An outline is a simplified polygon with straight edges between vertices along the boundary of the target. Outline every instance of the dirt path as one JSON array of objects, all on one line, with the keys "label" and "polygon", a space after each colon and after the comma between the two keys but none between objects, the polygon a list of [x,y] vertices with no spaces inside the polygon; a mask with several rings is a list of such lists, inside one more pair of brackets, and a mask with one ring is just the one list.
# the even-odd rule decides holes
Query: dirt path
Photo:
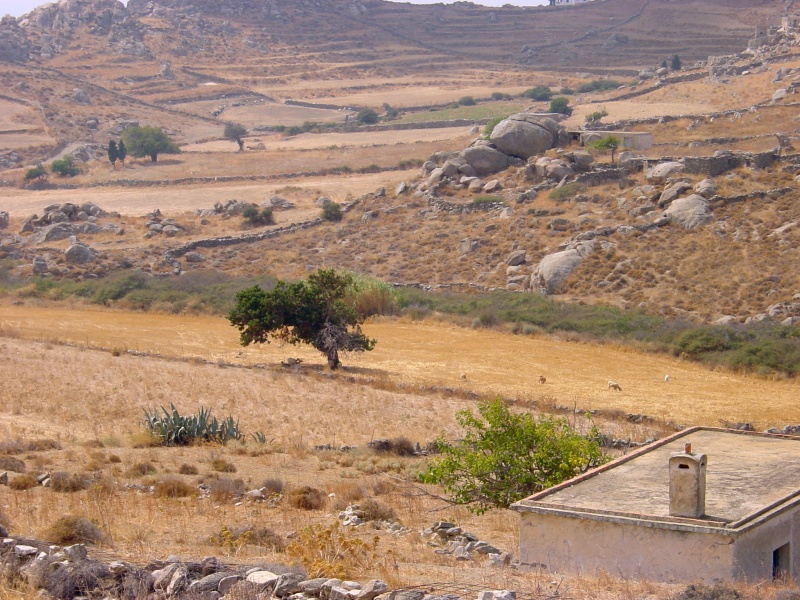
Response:
[{"label": "dirt path", "polygon": [[[443,324],[387,320],[368,324],[364,330],[379,341],[374,352],[346,357],[344,374],[412,385],[468,389],[487,396],[501,395],[535,399],[551,399],[560,404],[586,409],[603,408],[670,419],[686,425],[720,425],[721,421],[750,421],[760,428],[800,422],[800,407],[797,402],[798,384],[790,381],[770,381],[716,372],[662,355],[640,354],[618,348],[460,328]],[[323,357],[313,349],[270,345],[240,348],[236,331],[223,318],[18,306],[0,306],[0,334],[28,338],[56,340],[107,348],[120,348],[252,365],[260,363],[273,364],[290,355],[304,358],[304,367],[321,368]],[[621,383],[621,393],[606,388],[609,378]],[[544,386],[538,383],[540,374],[548,378]]]}]

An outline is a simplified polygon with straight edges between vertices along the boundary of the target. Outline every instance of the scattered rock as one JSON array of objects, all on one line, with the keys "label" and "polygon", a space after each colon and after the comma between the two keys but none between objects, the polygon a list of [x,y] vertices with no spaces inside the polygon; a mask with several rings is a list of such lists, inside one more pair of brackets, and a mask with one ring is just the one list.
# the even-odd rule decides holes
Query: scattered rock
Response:
[{"label": "scattered rock", "polygon": [[687,197],[674,200],[664,214],[672,222],[679,224],[688,229],[696,228],[704,225],[710,222],[713,218],[708,203],[705,198],[697,194],[693,194]]}]

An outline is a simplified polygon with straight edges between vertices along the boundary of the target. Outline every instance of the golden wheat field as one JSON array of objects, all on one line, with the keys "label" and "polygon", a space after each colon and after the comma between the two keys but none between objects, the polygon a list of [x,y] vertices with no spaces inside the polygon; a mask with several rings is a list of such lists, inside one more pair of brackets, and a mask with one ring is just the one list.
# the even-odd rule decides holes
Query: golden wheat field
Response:
[{"label": "golden wheat field", "polygon": [[[798,387],[796,381],[765,379],[712,370],[665,355],[640,353],[629,349],[541,337],[514,335],[483,329],[468,329],[444,323],[386,319],[367,323],[365,332],[379,341],[375,351],[346,357],[345,374],[365,380],[376,379],[407,386],[456,388],[486,396],[498,395],[528,400],[549,397],[558,404],[586,410],[601,409],[641,414],[686,425],[718,425],[722,422],[749,421],[762,428],[800,422],[800,408],[796,402]],[[323,365],[322,356],[312,349],[271,344],[241,348],[237,332],[224,318],[68,308],[5,305],[0,308],[0,326],[5,333],[27,339],[60,341],[92,347],[152,352],[170,356],[236,363],[245,366],[260,364],[274,365],[289,355],[303,358],[307,367]],[[609,391],[608,380],[619,382],[623,392]],[[538,383],[540,374],[548,379],[544,385]]]}]

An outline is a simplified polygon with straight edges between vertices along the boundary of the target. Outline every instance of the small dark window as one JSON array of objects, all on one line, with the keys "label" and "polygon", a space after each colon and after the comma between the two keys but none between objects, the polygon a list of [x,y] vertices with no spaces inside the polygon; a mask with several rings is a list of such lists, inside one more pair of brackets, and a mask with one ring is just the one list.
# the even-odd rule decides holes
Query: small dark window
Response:
[{"label": "small dark window", "polygon": [[773,579],[783,579],[790,575],[791,567],[791,559],[790,544],[787,543],[773,551],[772,562],[773,568],[772,573]]},{"label": "small dark window", "polygon": [[679,464],[679,467],[677,468],[684,469],[689,469],[689,466],[686,464]]}]

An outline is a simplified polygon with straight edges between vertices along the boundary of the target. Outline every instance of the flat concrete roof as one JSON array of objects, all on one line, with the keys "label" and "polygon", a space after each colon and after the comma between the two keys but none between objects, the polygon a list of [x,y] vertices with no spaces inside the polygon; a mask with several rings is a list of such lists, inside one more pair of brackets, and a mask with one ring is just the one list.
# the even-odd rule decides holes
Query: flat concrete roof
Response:
[{"label": "flat concrete roof", "polygon": [[[716,527],[738,527],[788,502],[800,501],[800,438],[709,428],[693,428],[666,438],[583,475],[514,504],[513,508],[521,512],[542,512],[578,517],[624,517],[647,521],[686,523]],[[671,454],[683,451],[685,443],[691,443],[693,452],[707,454],[706,485],[706,515],[700,519],[684,519],[669,516],[669,484],[668,461]]]}]

